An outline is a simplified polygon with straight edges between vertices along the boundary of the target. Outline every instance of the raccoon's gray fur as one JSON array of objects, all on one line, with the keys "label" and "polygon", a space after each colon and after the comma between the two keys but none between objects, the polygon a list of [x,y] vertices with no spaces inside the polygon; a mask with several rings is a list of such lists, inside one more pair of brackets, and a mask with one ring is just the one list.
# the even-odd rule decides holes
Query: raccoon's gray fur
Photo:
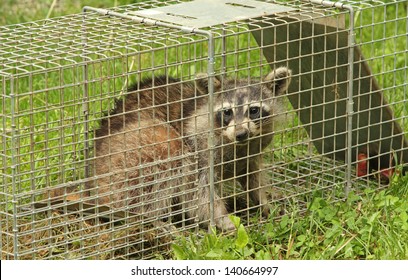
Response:
[{"label": "raccoon's gray fur", "polygon": [[[190,218],[197,217],[199,221],[208,221],[210,217],[209,201],[210,197],[209,183],[208,156],[209,151],[208,142],[208,77],[204,74],[197,74],[196,83],[183,82],[167,77],[159,77],[141,83],[140,87],[134,86],[129,88],[130,94],[124,99],[117,102],[115,108],[101,124],[101,128],[96,131],[94,173],[99,176],[94,182],[89,182],[88,187],[95,190],[99,203],[111,205],[115,207],[125,207],[131,211],[155,219],[165,217],[173,207],[182,205]],[[214,182],[220,184],[226,180],[235,178],[244,189],[249,190],[252,201],[263,208],[263,214],[269,214],[269,207],[260,173],[262,162],[261,151],[272,142],[275,116],[283,108],[274,97],[284,92],[288,87],[290,80],[290,71],[283,66],[267,74],[263,81],[252,81],[214,78],[214,106],[215,110],[214,121],[214,161],[215,167]],[[234,224],[229,220],[225,202],[216,193],[214,207],[214,215],[216,226],[224,230],[234,229]],[[198,166],[194,164],[198,158]]]},{"label": "raccoon's gray fur", "polygon": [[[201,99],[197,95],[194,83],[182,83],[178,80],[168,77],[161,76],[146,80],[128,87],[129,94],[124,98],[117,100],[113,109],[102,121],[100,127],[95,133],[93,169],[96,179],[88,182],[86,186],[95,197],[99,204],[108,204],[113,207],[126,209],[141,216],[159,219],[166,216],[171,211],[173,206],[181,202],[178,196],[185,190],[194,189],[195,176],[189,174],[193,164],[190,160],[189,152],[181,137],[181,118],[190,114],[195,108],[194,102],[191,98],[196,98],[198,104]],[[189,207],[195,207],[196,203],[191,194],[184,199]]]}]

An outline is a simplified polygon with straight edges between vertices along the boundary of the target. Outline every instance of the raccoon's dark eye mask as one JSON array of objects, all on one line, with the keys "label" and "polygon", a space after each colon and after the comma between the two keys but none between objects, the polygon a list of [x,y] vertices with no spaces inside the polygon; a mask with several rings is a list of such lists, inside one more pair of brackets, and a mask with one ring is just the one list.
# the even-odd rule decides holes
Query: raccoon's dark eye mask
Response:
[{"label": "raccoon's dark eye mask", "polygon": [[256,119],[258,119],[260,117],[260,113],[261,111],[260,107],[254,106],[256,107],[250,107],[249,110],[249,118],[253,120]]},{"label": "raccoon's dark eye mask", "polygon": [[218,113],[218,118],[222,121],[223,125],[228,125],[233,117],[233,110],[230,108],[226,108],[219,112]]}]

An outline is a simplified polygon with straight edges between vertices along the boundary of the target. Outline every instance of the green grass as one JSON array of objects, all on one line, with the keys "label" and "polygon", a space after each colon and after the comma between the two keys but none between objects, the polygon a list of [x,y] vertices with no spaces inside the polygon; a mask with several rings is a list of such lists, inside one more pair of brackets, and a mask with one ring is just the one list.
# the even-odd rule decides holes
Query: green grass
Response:
[{"label": "green grass", "polygon": [[[346,201],[340,200],[342,191],[342,181],[337,181],[322,174],[311,173],[307,180],[298,184],[297,191],[302,190],[302,195],[288,198],[285,204],[286,215],[259,224],[257,215],[249,217],[247,222],[243,217],[232,217],[237,228],[236,232],[226,235],[214,232],[209,235],[201,231],[199,236],[192,234],[186,237],[178,236],[171,249],[170,257],[180,259],[408,259],[408,177],[396,174],[388,188],[379,187],[375,180],[371,182],[355,179],[353,189]],[[18,124],[20,136],[18,160],[23,163],[18,169],[19,195],[35,190],[36,197],[26,196],[33,201],[42,200],[47,192],[41,193],[40,189],[84,178],[82,158],[84,127],[73,125],[82,118],[77,112],[81,111],[81,87],[70,86],[61,91],[57,85],[73,83],[82,78],[82,74],[70,69],[66,69],[62,72],[55,71],[45,75],[39,74],[31,79],[23,77],[18,82],[18,91],[22,93],[17,100],[19,113]],[[389,102],[393,104],[394,113],[402,119],[402,126],[408,131],[406,89],[408,57],[406,52],[408,45],[406,37],[406,5],[401,2],[386,8],[364,9],[356,16],[356,38]],[[0,2],[0,25],[14,24],[81,12],[82,6],[107,7],[135,2],[130,0],[104,0],[44,1],[5,0]],[[292,146],[268,157],[269,161],[285,162],[286,170],[273,170],[282,173],[283,183],[289,173],[310,168],[311,164],[307,159],[300,161],[307,147],[296,142],[305,138],[305,131],[296,129],[298,119],[294,119],[289,133],[280,134],[276,139],[278,146]],[[245,33],[239,36],[227,38],[227,45],[234,50],[245,50],[248,46],[252,48],[250,59],[245,51],[226,62],[227,71],[238,71],[239,76],[260,76],[269,66],[256,66],[260,61],[256,43]],[[134,63],[131,58],[90,65],[91,92],[113,92],[118,94],[123,86],[123,79],[103,80],[110,72],[118,76],[131,69],[122,66]],[[197,68],[203,67],[204,62],[191,62],[168,68],[168,73],[184,77],[194,73]],[[110,104],[105,93],[101,93],[91,105],[91,120],[97,120]],[[166,62],[165,58],[155,54],[142,55],[141,64],[160,66]],[[71,258],[80,258],[82,250],[75,240],[70,246],[62,246],[61,251],[72,249]],[[172,62],[171,58],[193,49],[169,49],[167,62]],[[0,169],[4,173],[0,178],[0,185],[11,186],[8,170]],[[10,113],[9,100],[0,104],[0,113]],[[12,143],[0,143],[0,147],[8,156]],[[1,131],[6,137],[11,124],[10,119],[4,118],[6,131]],[[10,211],[12,204],[4,202],[2,197],[0,206]],[[193,51],[205,53],[204,47],[200,46]],[[10,165],[10,158],[3,156],[2,161]],[[7,82],[2,87],[9,91],[11,84]],[[125,239],[123,232],[118,232],[118,239]],[[216,45],[217,54],[221,52],[220,45]],[[98,123],[90,122],[90,128],[95,127]],[[217,60],[217,69],[221,69],[221,63]],[[106,249],[106,258],[110,257],[109,249]],[[167,253],[157,257],[169,258]],[[4,193],[11,194],[13,190],[7,189]],[[81,229],[90,225],[77,225]],[[380,22],[374,29],[371,24]],[[56,89],[47,90],[52,84]],[[38,91],[31,96],[30,91]],[[78,165],[69,163],[79,161]],[[33,114],[30,108],[36,108]],[[345,171],[339,170],[339,176]],[[146,70],[145,75],[152,74]],[[25,221],[29,226],[31,221]]]},{"label": "green grass", "polygon": [[99,8],[103,8],[129,4],[137,2],[137,0],[102,0],[98,1],[94,0],[2,0],[0,3],[1,18],[0,19],[0,25],[16,24],[26,22],[66,15],[81,12],[83,6],[90,6]]},{"label": "green grass", "polygon": [[350,193],[347,202],[342,201],[334,202],[316,195],[307,206],[307,210],[304,214],[302,209],[291,208],[291,212],[280,219],[246,229],[238,222],[239,218],[232,217],[236,223],[237,229],[235,233],[228,235],[224,235],[215,233],[207,234],[202,238],[193,237],[183,238],[177,243],[173,245],[173,257],[177,259],[203,259],[207,260],[228,259],[253,259],[257,260],[268,259],[311,259],[315,260],[326,259],[408,259],[408,205],[407,201],[408,183],[408,175],[386,190],[379,191],[367,189],[361,194]]}]

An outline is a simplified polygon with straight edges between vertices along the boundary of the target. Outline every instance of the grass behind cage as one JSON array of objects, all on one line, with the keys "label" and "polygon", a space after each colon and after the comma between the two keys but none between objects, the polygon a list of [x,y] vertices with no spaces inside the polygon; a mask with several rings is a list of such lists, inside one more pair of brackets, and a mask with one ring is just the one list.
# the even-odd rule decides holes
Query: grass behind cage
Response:
[{"label": "grass behind cage", "polygon": [[[406,105],[401,101],[406,100],[406,82],[408,79],[408,73],[406,69],[408,61],[406,51],[408,47],[406,28],[407,7],[402,3],[388,3],[392,4],[385,7],[378,7],[374,9],[364,9],[356,15],[356,25],[358,28],[356,31],[357,43],[361,44],[362,53],[367,60],[377,81],[382,89],[389,103],[392,104],[395,116],[402,116],[406,112]],[[406,121],[402,125],[407,132],[408,124]]]}]

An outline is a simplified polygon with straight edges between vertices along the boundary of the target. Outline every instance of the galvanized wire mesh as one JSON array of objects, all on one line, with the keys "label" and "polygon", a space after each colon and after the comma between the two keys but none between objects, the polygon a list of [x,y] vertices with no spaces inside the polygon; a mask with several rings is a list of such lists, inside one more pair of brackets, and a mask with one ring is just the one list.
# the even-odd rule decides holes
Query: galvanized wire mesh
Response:
[{"label": "galvanized wire mesh", "polygon": [[[174,22],[160,21],[142,11],[191,1],[149,1],[107,10],[89,8],[80,14],[16,25],[0,27],[0,72],[1,82],[0,171],[1,259],[44,259],[91,258],[95,259],[150,258],[166,253],[174,239],[181,235],[196,234],[214,222],[214,204],[218,203],[216,195],[224,198],[229,214],[239,215],[248,226],[268,219],[260,214],[258,203],[251,198],[251,189],[265,189],[273,218],[295,207],[304,208],[313,193],[343,199],[346,191],[368,187],[383,188],[386,171],[405,172],[408,151],[406,139],[408,126],[407,97],[408,18],[406,1],[396,1],[345,1],[338,3],[315,1],[272,1],[288,10],[278,13],[273,9],[259,16],[197,27],[177,24],[177,17],[188,21],[188,14],[176,15]],[[223,128],[197,121],[200,114],[215,122],[220,94],[227,98],[231,83],[243,90],[267,85],[261,79],[274,69],[283,66],[292,69],[292,81],[287,93],[273,98],[281,106],[274,113],[279,121],[274,128],[272,144],[245,157],[248,174],[239,174],[237,157],[242,147],[235,144],[229,161],[217,159],[212,152],[229,148],[230,143],[220,141],[217,147],[213,147]],[[199,72],[210,76],[208,88],[214,95],[202,97],[197,83]],[[142,106],[143,93],[152,96],[162,92],[168,100],[159,104],[151,100],[151,106]],[[255,173],[261,173],[266,182],[247,187],[239,185]],[[356,176],[356,167],[362,164],[362,153],[371,164],[366,174]],[[234,166],[232,181],[215,174],[226,166]],[[210,214],[202,216],[202,189],[211,189],[206,200]],[[234,113],[243,107],[269,102],[262,99],[232,106]],[[258,155],[265,163],[255,171],[248,167]],[[193,130],[188,138],[183,124],[188,122]],[[203,152],[198,150],[199,144],[211,138]],[[208,181],[203,184],[200,176],[208,170]],[[249,9],[237,0],[236,9]],[[127,123],[134,124],[130,130],[123,131]],[[261,138],[256,134],[251,141]]]}]

